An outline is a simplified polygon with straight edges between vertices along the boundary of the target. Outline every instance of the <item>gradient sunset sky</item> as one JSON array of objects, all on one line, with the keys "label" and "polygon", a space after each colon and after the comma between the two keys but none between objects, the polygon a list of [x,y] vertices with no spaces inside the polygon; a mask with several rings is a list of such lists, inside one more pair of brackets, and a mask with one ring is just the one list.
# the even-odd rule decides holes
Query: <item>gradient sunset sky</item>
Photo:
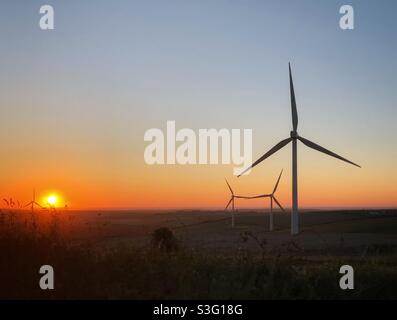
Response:
[{"label": "gradient sunset sky", "polygon": [[[11,197],[27,204],[35,186],[39,199],[53,191],[72,208],[106,208],[223,207],[230,196],[223,177],[228,178],[236,193],[247,194],[269,193],[280,171],[284,167],[278,198],[287,208],[291,205],[291,146],[287,147],[255,168],[249,176],[237,178],[232,175],[233,165],[149,166],[144,163],[144,132],[151,128],[165,129],[167,120],[175,120],[178,128],[253,129],[253,156],[254,160],[282,139],[287,138],[291,129],[291,118],[287,62],[292,64],[301,135],[361,165],[359,169],[299,145],[299,200],[302,207],[397,207],[397,82],[396,1],[305,1],[239,1],[235,0],[101,1],[40,1],[2,0],[0,6],[1,67],[0,78],[0,197]],[[55,31],[39,30],[39,7],[44,4],[53,5],[55,10]],[[355,30],[344,31],[339,28],[339,7],[344,4],[354,5],[355,13]],[[237,202],[237,206],[260,206],[264,200],[255,202]]]}]

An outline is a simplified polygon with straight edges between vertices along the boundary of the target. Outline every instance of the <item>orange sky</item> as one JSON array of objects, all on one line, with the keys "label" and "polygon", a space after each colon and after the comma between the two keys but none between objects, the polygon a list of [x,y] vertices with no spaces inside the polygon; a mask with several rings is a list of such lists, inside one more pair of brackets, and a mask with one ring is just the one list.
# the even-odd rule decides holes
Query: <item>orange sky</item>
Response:
[{"label": "orange sky", "polygon": [[[281,168],[285,168],[280,184],[277,197],[286,208],[291,206],[290,146],[277,153],[253,170],[250,175],[238,178],[232,175],[232,166],[213,165],[189,166],[150,166],[143,163],[143,157],[136,157],[135,162],[116,162],[110,157],[101,158],[95,154],[87,154],[83,157],[69,156],[68,161],[53,161],[57,158],[62,159],[67,156],[59,149],[50,154],[37,154],[32,157],[17,157],[15,161],[2,162],[2,167],[20,168],[14,172],[10,170],[3,175],[0,193],[3,197],[11,197],[25,204],[31,199],[32,187],[36,188],[37,199],[41,202],[44,196],[54,193],[59,195],[59,207],[67,203],[70,208],[167,208],[171,207],[190,208],[224,207],[230,195],[223,178],[228,179],[236,194],[251,195],[271,192]],[[397,195],[396,174],[387,169],[393,165],[385,160],[382,167],[377,160],[359,162],[364,167],[360,169],[308,149],[299,145],[299,202],[301,207],[372,207],[376,206],[387,207],[397,206],[396,193]],[[266,200],[245,201],[240,200],[236,202],[238,207],[267,206]],[[358,153],[353,159],[360,159]]]}]

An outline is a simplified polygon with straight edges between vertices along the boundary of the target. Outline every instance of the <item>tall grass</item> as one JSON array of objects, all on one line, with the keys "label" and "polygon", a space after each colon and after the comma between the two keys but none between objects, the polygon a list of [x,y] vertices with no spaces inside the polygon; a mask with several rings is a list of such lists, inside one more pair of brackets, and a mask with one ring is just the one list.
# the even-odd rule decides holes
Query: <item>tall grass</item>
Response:
[{"label": "tall grass", "polygon": [[[329,260],[321,262],[313,262],[301,257],[269,255],[266,250],[266,243],[258,241],[262,247],[261,254],[253,254],[243,250],[236,250],[233,255],[214,254],[194,251],[183,247],[183,242],[167,251],[154,240],[155,245],[140,249],[129,243],[121,243],[115,246],[100,247],[86,242],[71,245],[66,230],[67,219],[49,213],[44,217],[32,217],[28,212],[20,213],[1,211],[0,216],[0,299],[7,299],[320,299],[397,298],[397,285],[396,256],[381,257],[354,261],[356,288],[351,291],[342,291],[339,287],[339,268],[350,261]],[[55,273],[55,290],[40,290],[39,285],[39,267],[45,264],[53,266]],[[168,232],[163,231],[159,232],[171,237]]]}]

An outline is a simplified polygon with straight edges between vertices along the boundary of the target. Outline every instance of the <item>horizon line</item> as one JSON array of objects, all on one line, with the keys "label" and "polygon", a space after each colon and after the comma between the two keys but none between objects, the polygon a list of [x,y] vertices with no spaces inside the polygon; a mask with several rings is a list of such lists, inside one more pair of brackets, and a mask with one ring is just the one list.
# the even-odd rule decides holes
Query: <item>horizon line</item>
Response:
[{"label": "horizon line", "polygon": [[[172,210],[181,211],[201,211],[205,210],[216,211],[224,211],[228,212],[222,206],[216,207],[217,206],[213,207],[70,207],[66,208],[62,207],[54,208],[58,210],[73,211],[85,211],[83,210],[92,211],[96,210],[109,211],[136,211],[140,210],[147,211],[153,210],[166,211]],[[397,206],[333,206],[308,206],[306,207],[302,207],[303,210],[320,210],[322,211],[335,210],[397,210]],[[262,206],[255,206],[253,207],[244,207],[237,209],[246,211],[249,210],[267,210],[269,209]],[[0,208],[0,210],[17,210],[30,211],[30,208]],[[289,207],[284,208],[288,211],[293,210]],[[37,211],[41,211],[38,208]]]}]

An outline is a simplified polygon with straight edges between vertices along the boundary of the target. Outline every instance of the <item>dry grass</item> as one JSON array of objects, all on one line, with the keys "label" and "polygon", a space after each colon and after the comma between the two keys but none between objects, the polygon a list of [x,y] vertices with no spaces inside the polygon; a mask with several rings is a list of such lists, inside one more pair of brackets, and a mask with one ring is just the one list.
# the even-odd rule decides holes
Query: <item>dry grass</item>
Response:
[{"label": "dry grass", "polygon": [[[84,220],[77,223],[68,215],[48,214],[33,216],[26,212],[2,211],[0,215],[0,299],[318,299],[397,298],[397,257],[394,252],[394,247],[367,246],[360,256],[354,258],[339,258],[330,256],[324,253],[319,260],[306,256],[299,245],[293,241],[288,242],[288,254],[278,255],[263,236],[247,231],[239,232],[240,244],[226,254],[187,247],[182,239],[170,250],[159,250],[158,239],[164,233],[168,239],[173,239],[168,231],[157,232],[156,246],[141,246],[130,239],[110,246],[103,245],[103,241],[98,242],[106,233],[102,218],[94,219],[89,226]],[[350,263],[355,267],[356,289],[348,292],[339,289],[339,266]],[[55,271],[55,291],[40,291],[38,284],[40,276],[38,270],[42,264],[51,264]],[[254,252],[243,248],[247,242],[258,249]],[[92,236],[81,237],[85,232]],[[78,232],[80,241],[75,241]]]}]

